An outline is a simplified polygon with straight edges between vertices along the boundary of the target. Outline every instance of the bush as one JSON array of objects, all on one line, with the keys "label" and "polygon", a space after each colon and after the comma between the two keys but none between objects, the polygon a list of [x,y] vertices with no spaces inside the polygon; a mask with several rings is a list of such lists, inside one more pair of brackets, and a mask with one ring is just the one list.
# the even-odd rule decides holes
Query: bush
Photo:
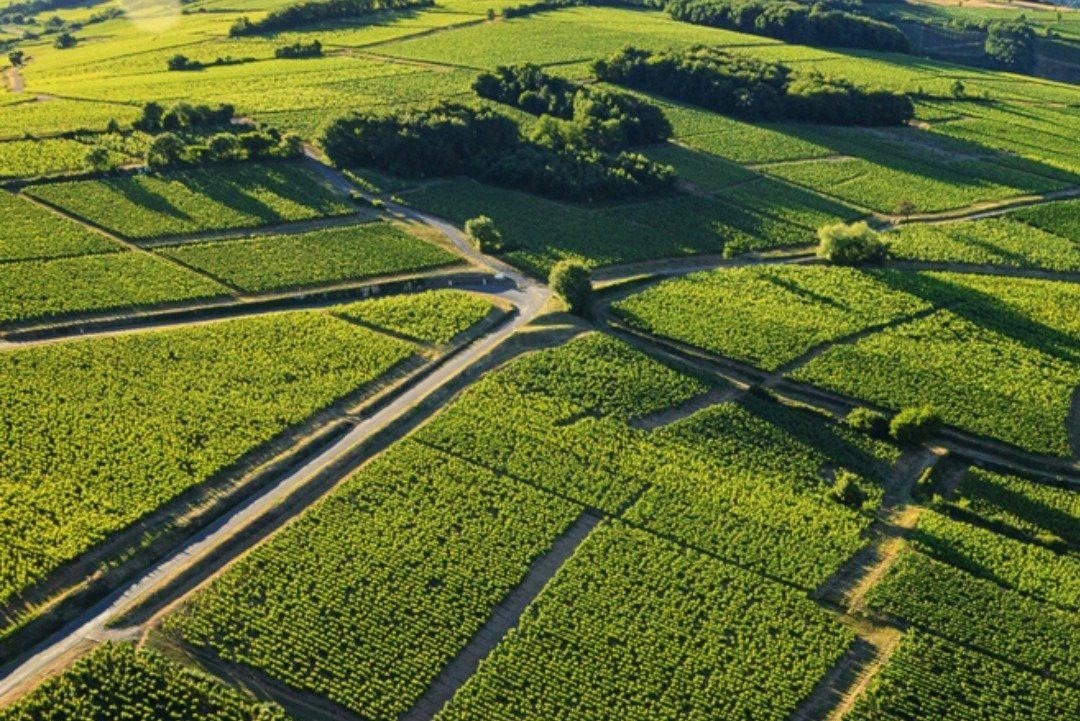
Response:
[{"label": "bush", "polygon": [[291,45],[279,47],[275,49],[275,57],[281,59],[293,59],[319,57],[323,55],[322,46],[320,40],[314,40],[309,43],[304,43],[299,41]]},{"label": "bush", "polygon": [[502,235],[490,217],[484,216],[478,216],[467,221],[465,225],[465,232],[469,239],[481,253],[494,253],[502,251],[504,247]]},{"label": "bush", "polygon": [[993,63],[1004,69],[1021,72],[1028,72],[1034,68],[1036,60],[1035,34],[1032,28],[1023,22],[994,22],[988,27],[984,50]]},{"label": "bush", "polygon": [[836,472],[834,483],[828,490],[828,497],[836,502],[856,510],[860,509],[867,500],[866,494],[860,486],[858,475],[846,469],[842,469]]},{"label": "bush", "polygon": [[549,275],[549,286],[566,304],[570,312],[577,315],[586,315],[591,304],[592,294],[591,275],[589,269],[579,262],[567,260],[554,264]]},{"label": "bush", "polygon": [[77,38],[68,32],[64,32],[57,36],[54,42],[54,46],[59,49],[65,49],[73,47],[77,44]]},{"label": "bush", "polygon": [[895,415],[890,423],[889,430],[891,436],[900,443],[907,445],[918,445],[929,439],[941,428],[942,422],[938,413],[930,406],[905,408]]},{"label": "bush", "polygon": [[857,407],[850,412],[845,419],[845,423],[854,430],[877,437],[885,437],[889,431],[889,421],[884,414],[865,407]]},{"label": "bush", "polygon": [[172,71],[187,71],[200,70],[204,67],[201,62],[190,59],[180,53],[171,57],[167,62],[167,70]]},{"label": "bush", "polygon": [[838,224],[824,226],[818,230],[819,244],[816,256],[834,264],[850,265],[881,260],[885,254],[885,247],[878,237],[878,233],[869,227],[864,220],[850,225]]}]

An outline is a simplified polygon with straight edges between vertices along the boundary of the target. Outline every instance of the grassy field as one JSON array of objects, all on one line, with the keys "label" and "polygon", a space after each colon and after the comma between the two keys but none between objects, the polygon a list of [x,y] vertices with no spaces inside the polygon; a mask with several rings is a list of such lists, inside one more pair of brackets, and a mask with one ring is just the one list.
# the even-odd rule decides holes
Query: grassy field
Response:
[{"label": "grassy field", "polygon": [[52,213],[21,197],[7,193],[0,193],[0,262],[16,260],[42,259],[117,251],[123,249],[120,244],[101,234],[95,233],[76,223]]}]

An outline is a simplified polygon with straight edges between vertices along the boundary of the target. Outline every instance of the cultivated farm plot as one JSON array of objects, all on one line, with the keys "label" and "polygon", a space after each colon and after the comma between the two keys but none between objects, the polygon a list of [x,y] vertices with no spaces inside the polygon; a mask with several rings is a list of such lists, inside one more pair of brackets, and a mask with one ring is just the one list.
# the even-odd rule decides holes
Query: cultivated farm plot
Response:
[{"label": "cultivated farm plot", "polygon": [[354,303],[333,308],[332,312],[341,317],[369,325],[380,331],[388,331],[417,341],[438,344],[446,344],[487,316],[494,306],[489,300],[478,295],[466,292],[445,289],[429,291],[414,295],[392,296]]},{"label": "cultivated farm plot", "polygon": [[297,164],[250,164],[156,174],[28,186],[24,192],[125,237],[140,240],[182,234],[250,227],[348,214],[354,211],[311,171]]},{"label": "cultivated farm plot", "polygon": [[724,269],[669,280],[616,303],[613,308],[617,315],[634,328],[676,340],[772,371],[820,344],[846,336],[871,326],[884,324],[927,309],[931,304],[917,297],[895,289],[872,274],[852,269],[821,266],[779,266]]},{"label": "cultivated farm plot", "polygon": [[956,500],[964,510],[979,522],[1034,541],[1061,539],[1074,546],[1080,545],[1080,495],[1070,489],[1036,482],[1015,476],[1005,475],[973,467],[969,469],[959,484]]},{"label": "cultivated farm plot", "polygon": [[598,526],[527,611],[522,624],[511,632],[436,718],[440,721],[499,721],[529,717],[562,721],[618,718],[636,721],[675,717],[785,720],[853,640],[855,635],[797,591],[620,523]]},{"label": "cultivated farm plot", "polygon": [[138,108],[132,106],[61,99],[42,101],[30,100],[0,108],[0,139],[20,138],[29,128],[36,134],[64,133],[81,130],[103,131],[112,119],[123,125],[130,124],[139,114]]},{"label": "cultivated farm plot", "polygon": [[376,379],[415,353],[415,346],[317,311],[274,314],[183,328],[42,345],[0,353],[0,374],[8,391],[0,397],[0,413],[7,421],[0,430],[0,446],[21,449],[0,459],[0,488],[6,501],[0,512],[0,547],[3,551],[0,603],[4,603],[88,549],[184,492],[214,477],[281,432]]},{"label": "cultivated farm plot", "polygon": [[[0,179],[25,178],[32,178],[88,171],[92,169],[86,158],[92,146],[77,139],[69,138],[54,138],[39,140],[15,140],[0,142]],[[112,151],[108,151],[108,159],[110,163],[118,165],[133,160],[129,157]]]},{"label": "cultivated farm plot", "polygon": [[263,236],[247,239],[195,244],[184,244],[158,250],[162,255],[203,271],[233,287],[249,292],[266,292],[288,288],[334,283],[431,269],[462,262],[459,256],[410,234],[389,222],[378,221],[358,225],[323,229],[291,235]]},{"label": "cultivated farm plot", "polygon": [[93,232],[79,224],[40,207],[25,198],[0,191],[0,262],[16,260],[41,259],[118,251],[123,249],[122,245],[102,234]]},{"label": "cultivated farm plot", "polygon": [[170,262],[141,253],[128,251],[42,260],[34,260],[0,263],[0,324],[51,319],[79,313],[132,309],[155,305],[180,303],[229,296],[231,291],[222,285]]}]

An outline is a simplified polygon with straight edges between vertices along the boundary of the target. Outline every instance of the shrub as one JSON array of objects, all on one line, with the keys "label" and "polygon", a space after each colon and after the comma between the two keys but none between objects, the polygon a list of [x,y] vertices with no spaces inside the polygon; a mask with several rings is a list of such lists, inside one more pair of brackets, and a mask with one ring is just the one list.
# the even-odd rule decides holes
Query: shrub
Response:
[{"label": "shrub", "polygon": [[469,239],[481,253],[493,253],[502,251],[504,247],[502,235],[490,217],[482,215],[468,220],[465,225],[465,231]]},{"label": "shrub", "polygon": [[864,220],[850,225],[842,223],[824,226],[818,230],[819,243],[817,256],[831,263],[849,265],[882,260],[886,250],[876,233]]},{"label": "shrub", "polygon": [[828,491],[828,496],[836,502],[856,510],[860,509],[867,500],[867,496],[858,483],[859,478],[857,474],[845,469],[842,469],[836,472],[835,481]]},{"label": "shrub", "polygon": [[203,64],[199,61],[190,59],[184,55],[180,54],[176,54],[167,61],[167,70],[172,71],[188,71],[199,70],[203,68]]},{"label": "shrub", "polygon": [[588,311],[591,302],[592,294],[591,275],[589,270],[582,263],[575,261],[565,260],[553,265],[549,275],[549,284],[552,289],[566,304],[570,312],[579,315],[585,315]]},{"label": "shrub", "polygon": [[1032,28],[1023,22],[994,22],[988,28],[984,49],[988,57],[998,66],[1008,70],[1027,72],[1034,67],[1036,59],[1035,34]]},{"label": "shrub", "polygon": [[59,49],[65,49],[73,47],[77,44],[77,38],[67,31],[57,36],[54,42],[54,46]]},{"label": "shrub", "polygon": [[938,413],[930,406],[903,408],[890,422],[889,431],[891,436],[897,441],[906,445],[917,445],[929,439],[941,428],[942,422]]},{"label": "shrub", "polygon": [[850,412],[845,419],[845,423],[854,430],[877,437],[883,437],[889,433],[889,421],[884,414],[865,407],[857,407]]}]

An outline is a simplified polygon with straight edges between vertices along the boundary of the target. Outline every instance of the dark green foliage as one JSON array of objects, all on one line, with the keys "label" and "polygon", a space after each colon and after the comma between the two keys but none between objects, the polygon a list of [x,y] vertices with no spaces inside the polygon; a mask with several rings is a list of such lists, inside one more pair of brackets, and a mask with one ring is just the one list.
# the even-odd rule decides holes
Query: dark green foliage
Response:
[{"label": "dark green foliage", "polygon": [[65,49],[73,47],[77,44],[77,38],[68,32],[64,32],[57,36],[54,42],[54,46],[59,49]]},{"label": "dark green foliage", "polygon": [[885,437],[889,431],[889,422],[884,414],[865,407],[859,407],[852,410],[845,419],[845,423],[852,429],[877,437]]},{"label": "dark green foliage", "polygon": [[17,51],[10,52],[8,56],[10,64],[15,67],[18,67],[22,65],[25,55],[24,51],[20,50],[15,50]]},{"label": "dark green foliage", "polygon": [[290,45],[279,47],[275,49],[275,57],[281,59],[293,59],[302,58],[319,57],[323,55],[322,44],[316,39],[309,43],[298,41]]},{"label": "dark green foliage", "polygon": [[146,164],[154,170],[184,166],[205,165],[252,160],[296,159],[302,154],[302,145],[299,137],[294,134],[281,134],[275,129],[264,130],[260,129],[239,133],[225,131],[214,134],[204,141],[186,142],[183,138],[171,132],[166,132],[156,136],[146,154]]},{"label": "dark green foliage", "polygon": [[149,133],[156,133],[163,130],[176,131],[218,126],[229,126],[236,110],[232,105],[224,104],[214,107],[206,105],[194,105],[184,102],[176,103],[167,110],[155,102],[149,102],[143,106],[142,116],[133,123],[133,128]]},{"label": "dark green foliage", "polygon": [[229,34],[234,37],[286,30],[328,20],[368,15],[377,11],[414,7],[421,7],[433,5],[433,0],[310,0],[271,11],[264,18],[253,21],[243,16],[230,27]]},{"label": "dark green foliage", "polygon": [[1022,22],[998,22],[989,24],[984,49],[988,57],[998,66],[1011,71],[1027,72],[1034,68],[1036,59],[1035,36],[1034,30],[1028,25]]},{"label": "dark green foliage", "polygon": [[545,145],[582,145],[608,150],[661,142],[671,137],[673,129],[660,108],[630,95],[600,88],[581,86],[564,79],[546,74],[538,66],[526,64],[518,66],[500,66],[493,72],[480,74],[473,84],[474,91],[482,97],[517,107],[535,115],[548,116],[569,122],[568,124],[547,122],[533,137],[538,140],[547,135]]},{"label": "dark green foliage", "polygon": [[467,221],[465,225],[465,231],[468,237],[481,253],[494,253],[504,250],[503,236],[489,216],[478,216]]},{"label": "dark green foliage", "polygon": [[824,226],[818,230],[819,243],[817,256],[831,263],[843,265],[851,265],[882,260],[885,252],[885,247],[878,237],[877,232],[870,228],[864,220],[850,225],[842,223]]},{"label": "dark green foliage", "polygon": [[166,63],[168,71],[185,71],[202,70],[203,64],[199,61],[190,59],[180,53],[170,58]]},{"label": "dark green foliage", "polygon": [[583,264],[573,261],[561,261],[552,268],[549,278],[549,284],[552,289],[566,304],[571,313],[582,315],[587,313],[591,302],[592,294],[591,277],[590,272]]},{"label": "dark green foliage", "polygon": [[813,5],[785,0],[674,0],[665,7],[675,19],[697,24],[768,36],[789,42],[816,46],[861,48],[890,52],[910,52],[909,39],[895,26],[872,18],[846,11],[827,9],[818,3]]},{"label": "dark green foliage", "polygon": [[867,494],[860,488],[858,475],[843,468],[837,472],[833,486],[828,491],[829,497],[836,502],[856,510],[860,509],[867,499]]},{"label": "dark green foliage", "polygon": [[594,64],[593,68],[597,78],[694,104],[717,112],[758,120],[788,119],[804,122],[871,126],[904,124],[914,116],[914,106],[907,96],[887,91],[861,89],[846,81],[828,78],[816,72],[798,74],[782,63],[766,61],[705,46],[698,46],[682,51],[656,52],[627,47]]},{"label": "dark green foliage", "polygon": [[409,109],[380,113],[366,112],[339,119],[326,128],[322,143],[329,157],[340,167],[361,165],[408,177],[429,177],[467,175],[486,182],[559,198],[578,200],[616,199],[656,194],[671,189],[675,178],[670,168],[652,163],[639,154],[607,154],[591,148],[547,146],[522,138],[516,122],[490,108],[476,108],[447,101],[424,109]]},{"label": "dark green foliage", "polygon": [[940,429],[942,422],[937,412],[930,406],[904,408],[896,414],[890,423],[889,430],[891,436],[899,442],[908,445],[917,445],[929,439]]}]

